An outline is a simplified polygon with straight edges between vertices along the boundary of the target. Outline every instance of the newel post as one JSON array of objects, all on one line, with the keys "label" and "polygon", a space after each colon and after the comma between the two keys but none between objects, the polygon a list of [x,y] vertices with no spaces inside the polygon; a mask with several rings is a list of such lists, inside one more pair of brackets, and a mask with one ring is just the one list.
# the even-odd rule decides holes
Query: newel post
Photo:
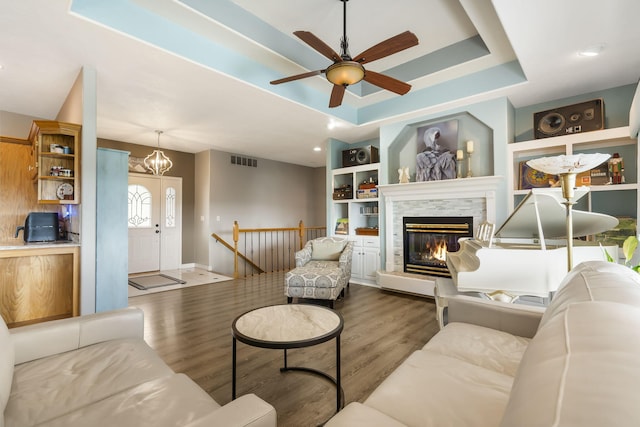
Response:
[{"label": "newel post", "polygon": [[234,278],[238,278],[239,277],[238,266],[238,252],[239,230],[239,226],[237,221],[234,221],[233,228],[234,253]]},{"label": "newel post", "polygon": [[304,224],[302,220],[300,220],[299,225],[299,234],[300,250],[303,249],[305,243],[303,239],[304,233]]}]

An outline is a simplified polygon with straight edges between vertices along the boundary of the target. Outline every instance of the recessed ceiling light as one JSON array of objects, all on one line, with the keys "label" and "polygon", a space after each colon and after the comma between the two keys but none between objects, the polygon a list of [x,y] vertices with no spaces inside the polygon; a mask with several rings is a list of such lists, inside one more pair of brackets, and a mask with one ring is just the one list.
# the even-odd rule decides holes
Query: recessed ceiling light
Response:
[{"label": "recessed ceiling light", "polygon": [[321,147],[316,146],[316,147],[313,148],[313,150],[317,152],[321,151]]},{"label": "recessed ceiling light", "polygon": [[590,57],[597,56],[601,53],[605,46],[604,44],[597,44],[588,47],[582,50],[577,53],[581,56],[583,56]]}]

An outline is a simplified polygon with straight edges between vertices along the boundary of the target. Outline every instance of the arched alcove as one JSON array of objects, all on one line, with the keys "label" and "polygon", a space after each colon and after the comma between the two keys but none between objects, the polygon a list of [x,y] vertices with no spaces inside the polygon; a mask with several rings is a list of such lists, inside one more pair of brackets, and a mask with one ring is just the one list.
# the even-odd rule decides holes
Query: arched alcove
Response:
[{"label": "arched alcove", "polygon": [[402,167],[408,167],[411,181],[416,181],[416,155],[426,148],[421,137],[426,127],[435,126],[442,123],[451,128],[451,121],[456,123],[457,134],[449,137],[456,138],[452,145],[448,143],[447,147],[455,155],[457,150],[462,150],[464,157],[462,168],[462,176],[466,176],[468,171],[466,147],[467,140],[473,141],[474,151],[472,157],[472,170],[473,176],[494,176],[494,134],[493,129],[469,112],[461,112],[432,119],[425,120],[405,125],[388,147],[387,155],[388,159],[388,176],[390,184],[399,183],[398,169]]}]

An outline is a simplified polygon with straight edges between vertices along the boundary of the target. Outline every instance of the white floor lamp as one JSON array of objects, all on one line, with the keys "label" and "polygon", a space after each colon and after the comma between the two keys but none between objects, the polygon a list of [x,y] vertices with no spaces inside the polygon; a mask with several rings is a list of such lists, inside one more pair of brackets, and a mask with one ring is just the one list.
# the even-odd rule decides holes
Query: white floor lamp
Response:
[{"label": "white floor lamp", "polygon": [[572,207],[575,202],[573,200],[576,183],[576,174],[587,171],[601,164],[609,159],[610,154],[593,153],[595,154],[588,154],[562,155],[551,157],[544,157],[527,161],[527,165],[536,170],[547,174],[559,176],[563,195],[565,199],[566,213],[567,262],[567,268],[569,272],[573,267],[573,230]]}]

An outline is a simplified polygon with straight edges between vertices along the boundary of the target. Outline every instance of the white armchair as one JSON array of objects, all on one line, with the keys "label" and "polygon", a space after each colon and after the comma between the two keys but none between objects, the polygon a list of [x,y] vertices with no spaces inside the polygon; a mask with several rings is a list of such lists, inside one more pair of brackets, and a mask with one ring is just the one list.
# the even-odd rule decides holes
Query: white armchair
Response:
[{"label": "white armchair", "polygon": [[353,242],[345,239],[333,237],[324,237],[308,241],[302,250],[295,253],[296,268],[285,274],[285,293],[288,303],[292,302],[294,298],[298,298],[328,300],[332,309],[335,301],[340,295],[344,295],[344,288],[347,287],[350,279],[353,247]]}]

